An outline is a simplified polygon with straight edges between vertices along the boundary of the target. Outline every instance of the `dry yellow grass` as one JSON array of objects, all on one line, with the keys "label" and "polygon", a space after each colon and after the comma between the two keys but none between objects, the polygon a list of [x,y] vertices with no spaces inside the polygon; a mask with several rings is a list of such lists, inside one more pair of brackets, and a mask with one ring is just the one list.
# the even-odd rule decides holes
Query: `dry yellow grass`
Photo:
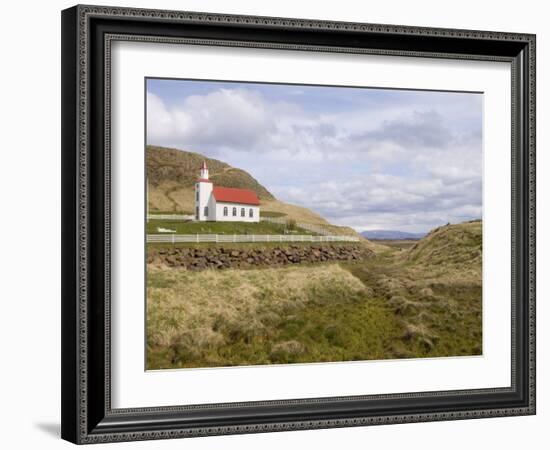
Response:
[{"label": "dry yellow grass", "polygon": [[[328,289],[334,293],[346,292],[351,298],[368,291],[361,281],[336,264],[314,267],[300,267],[269,269],[220,271],[208,270],[196,273],[180,269],[166,270],[162,268],[149,267],[147,296],[148,300],[148,344],[156,346],[169,346],[186,334],[197,335],[201,341],[218,341],[221,335],[215,331],[220,329],[223,321],[223,327],[245,329],[249,332],[255,333],[264,330],[262,322],[266,315],[287,314],[302,308],[308,304],[327,301],[325,296],[318,297],[314,294]],[[275,317],[269,317],[270,321]]]},{"label": "dry yellow grass", "polygon": [[194,198],[193,189],[187,187],[183,188],[175,182],[162,182],[160,185],[156,186],[149,185],[149,210],[152,212],[158,211],[178,213],[195,211]]},{"label": "dry yellow grass", "polygon": [[430,267],[433,281],[440,280],[449,283],[461,281],[465,281],[481,285],[482,269],[482,221],[472,221],[457,224],[442,226],[431,231],[428,235],[406,251],[401,253],[399,259],[410,266],[415,265],[413,271],[425,271],[425,267]]},{"label": "dry yellow grass", "polygon": [[286,215],[286,219],[293,219],[299,222],[303,222],[312,224],[327,225],[329,224],[323,217],[307,208],[282,202],[278,200],[267,200],[261,202],[261,208],[268,211],[278,212]]}]

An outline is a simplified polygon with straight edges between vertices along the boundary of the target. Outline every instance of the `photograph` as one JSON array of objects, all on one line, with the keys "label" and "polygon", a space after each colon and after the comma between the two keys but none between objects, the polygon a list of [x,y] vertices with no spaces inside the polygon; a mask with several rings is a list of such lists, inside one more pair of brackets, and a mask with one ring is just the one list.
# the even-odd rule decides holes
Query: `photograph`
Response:
[{"label": "photograph", "polygon": [[249,81],[153,78],[144,79],[145,139],[143,150],[145,162],[144,244],[146,282],[145,369],[152,370],[483,356],[483,153],[484,92],[403,89],[371,86],[340,86],[270,83]]}]

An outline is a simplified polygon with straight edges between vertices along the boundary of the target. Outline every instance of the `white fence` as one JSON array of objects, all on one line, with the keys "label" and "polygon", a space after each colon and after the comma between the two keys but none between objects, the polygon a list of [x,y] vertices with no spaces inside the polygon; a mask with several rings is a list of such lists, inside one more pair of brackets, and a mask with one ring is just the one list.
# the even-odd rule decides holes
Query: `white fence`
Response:
[{"label": "white fence", "polygon": [[232,235],[212,234],[190,234],[186,235],[170,234],[147,234],[147,243],[204,243],[208,242],[213,243],[239,243],[262,242],[356,242],[360,239],[355,236],[322,236],[300,235],[250,235],[236,234]]},{"label": "white fence", "polygon": [[148,215],[147,216],[147,221],[152,220],[157,220],[178,221],[193,220],[195,216],[191,215],[187,215],[169,214],[150,214]]}]

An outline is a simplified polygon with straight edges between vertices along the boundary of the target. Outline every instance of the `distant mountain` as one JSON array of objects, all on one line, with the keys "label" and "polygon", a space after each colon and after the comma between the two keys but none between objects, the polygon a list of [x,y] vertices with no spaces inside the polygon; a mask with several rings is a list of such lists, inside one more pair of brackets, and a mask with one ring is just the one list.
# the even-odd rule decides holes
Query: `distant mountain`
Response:
[{"label": "distant mountain", "polygon": [[389,230],[367,230],[359,233],[364,237],[370,240],[418,240],[424,237],[427,233],[410,233],[401,231]]}]

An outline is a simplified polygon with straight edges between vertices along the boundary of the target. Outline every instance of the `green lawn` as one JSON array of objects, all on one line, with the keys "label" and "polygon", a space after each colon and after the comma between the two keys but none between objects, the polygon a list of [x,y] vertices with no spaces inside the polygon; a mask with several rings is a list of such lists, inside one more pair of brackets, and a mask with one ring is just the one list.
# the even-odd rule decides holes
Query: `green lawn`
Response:
[{"label": "green lawn", "polygon": [[153,210],[149,210],[148,214],[153,215],[194,215],[193,211],[167,211]]},{"label": "green lawn", "polygon": [[244,222],[192,222],[157,220],[150,220],[147,224],[147,234],[155,234],[159,233],[158,228],[173,230],[178,234],[254,234],[261,235],[270,234],[275,235],[288,233],[299,234],[316,235],[316,233],[302,229],[296,226],[290,227],[287,225],[278,224],[267,222],[250,223]]}]

